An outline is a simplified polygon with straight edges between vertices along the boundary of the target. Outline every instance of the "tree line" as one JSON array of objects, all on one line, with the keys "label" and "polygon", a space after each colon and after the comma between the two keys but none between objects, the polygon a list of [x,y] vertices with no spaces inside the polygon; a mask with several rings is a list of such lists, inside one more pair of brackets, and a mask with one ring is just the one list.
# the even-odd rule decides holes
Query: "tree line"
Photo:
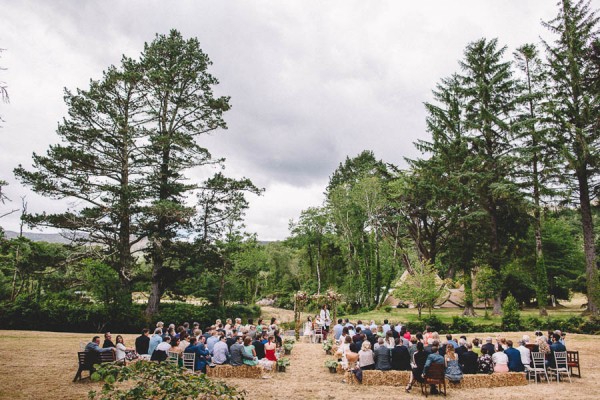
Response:
[{"label": "tree line", "polygon": [[[293,239],[305,251],[308,262],[315,271],[317,292],[326,283],[344,287],[347,295],[357,303],[369,307],[380,305],[401,269],[415,270],[412,253],[419,261],[432,264],[443,277],[459,278],[465,288],[465,315],[474,313],[473,277],[483,270],[491,286],[494,313],[500,313],[502,300],[509,292],[526,291],[518,296],[522,301],[536,300],[541,314],[545,316],[550,294],[563,299],[570,289],[585,287],[590,312],[598,314],[599,299],[596,233],[594,227],[598,191],[599,165],[600,45],[597,34],[598,17],[586,1],[561,0],[557,17],[543,24],[554,36],[554,41],[522,45],[510,56],[497,39],[482,38],[467,45],[456,73],[440,80],[433,91],[433,101],[425,103],[427,113],[426,126],[431,138],[414,143],[424,157],[406,160],[410,168],[403,169],[377,159],[372,152],[366,151],[352,159],[348,158],[331,176],[323,207],[306,209],[292,227]],[[574,219],[573,209],[579,214],[579,221]]]},{"label": "tree line", "polygon": [[[330,177],[323,206],[306,208],[290,225],[290,235],[285,241],[263,244],[245,230],[243,219],[248,206],[247,194],[263,192],[247,178],[231,179],[222,172],[226,160],[215,158],[200,144],[201,136],[227,128],[222,115],[230,108],[229,97],[214,97],[213,88],[219,82],[207,71],[211,63],[196,39],[184,39],[178,31],[156,36],[137,59],[123,57],[120,66],[107,68],[100,80],[91,80],[88,90],[64,91],[68,114],[56,130],[61,141],[42,155],[33,154],[33,168],[19,166],[14,172],[22,183],[47,198],[74,200],[73,207],[62,213],[23,213],[24,223],[77,232],[72,246],[40,245],[21,239],[1,241],[2,298],[13,302],[18,296],[73,296],[81,287],[106,304],[127,304],[135,290],[149,293],[146,315],[157,314],[162,296],[196,296],[218,306],[231,302],[252,303],[262,297],[278,298],[278,306],[292,306],[295,290],[320,293],[332,287],[344,295],[347,311],[381,306],[402,271],[431,271],[465,286],[465,315],[473,315],[475,298],[491,299],[496,314],[508,293],[522,303],[536,303],[543,316],[551,299],[566,299],[573,290],[586,292],[589,310],[597,315],[599,301],[596,230],[599,165],[600,45],[597,40],[598,18],[587,1],[560,0],[557,17],[543,24],[553,35],[555,41],[521,45],[511,56],[497,39],[484,38],[468,44],[454,74],[440,80],[426,104],[428,139],[414,143],[423,156],[408,160],[406,169],[378,159],[370,150],[345,159]],[[192,168],[218,169],[202,182],[194,182],[188,174]]]}]

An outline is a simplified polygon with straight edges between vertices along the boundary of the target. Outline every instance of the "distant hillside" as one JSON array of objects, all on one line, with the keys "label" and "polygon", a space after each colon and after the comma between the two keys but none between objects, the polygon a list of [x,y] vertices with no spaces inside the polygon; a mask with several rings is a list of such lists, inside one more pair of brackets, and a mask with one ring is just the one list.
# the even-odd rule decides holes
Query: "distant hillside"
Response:
[{"label": "distant hillside", "polygon": [[[72,242],[73,237],[67,237],[59,233],[42,233],[24,232],[23,235],[26,238],[32,241],[40,241],[52,243],[57,243],[68,244]],[[5,231],[6,238],[11,239],[15,238],[19,236],[18,232],[10,231]],[[83,235],[79,235],[79,237],[84,237]]]}]

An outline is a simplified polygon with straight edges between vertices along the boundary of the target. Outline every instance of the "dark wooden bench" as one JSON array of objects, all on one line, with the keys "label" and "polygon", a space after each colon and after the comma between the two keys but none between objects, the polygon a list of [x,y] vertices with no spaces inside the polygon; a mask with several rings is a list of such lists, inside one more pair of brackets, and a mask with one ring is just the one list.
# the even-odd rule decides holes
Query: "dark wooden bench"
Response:
[{"label": "dark wooden bench", "polygon": [[94,368],[94,364],[97,364],[109,362],[115,362],[115,351],[101,352],[91,352],[78,352],[78,361],[79,365],[78,370],[73,380],[75,382],[82,379],[82,371],[89,371],[90,377],[95,370]]},{"label": "dark wooden bench", "polygon": [[[577,351],[567,351],[567,364],[571,375],[574,376],[581,378],[580,368],[579,357],[579,352]],[[574,374],[573,369],[577,367],[577,374]]]}]

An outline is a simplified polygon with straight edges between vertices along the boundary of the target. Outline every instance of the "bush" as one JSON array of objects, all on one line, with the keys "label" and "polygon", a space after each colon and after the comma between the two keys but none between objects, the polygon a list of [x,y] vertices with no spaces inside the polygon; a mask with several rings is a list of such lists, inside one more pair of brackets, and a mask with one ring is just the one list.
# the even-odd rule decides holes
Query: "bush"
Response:
[{"label": "bush", "polygon": [[237,305],[228,308],[214,307],[203,307],[180,303],[169,303],[161,304],[161,312],[151,321],[147,321],[144,313],[145,305],[133,304],[107,307],[103,304],[60,299],[48,299],[37,302],[32,299],[24,297],[18,299],[14,302],[0,302],[0,325],[7,329],[38,330],[66,332],[98,332],[111,331],[123,333],[139,333],[143,327],[153,326],[155,322],[160,320],[169,323],[181,324],[186,321],[190,322],[197,321],[203,326],[211,324],[218,318],[234,318],[238,317],[245,319],[258,316],[260,312],[260,307]]},{"label": "bush", "polygon": [[390,313],[392,309],[392,307],[390,306],[386,306],[385,305],[384,310],[386,313]]},{"label": "bush", "polygon": [[519,306],[515,298],[510,294],[505,300],[503,306],[502,329],[506,331],[518,331],[521,327],[521,323]]},{"label": "bush", "polygon": [[437,316],[435,315],[430,315],[432,316],[424,317],[423,320],[424,325],[430,326],[429,327],[429,331],[433,331],[442,332],[447,330],[448,329],[448,325],[444,324],[441,319]]},{"label": "bush", "polygon": [[466,317],[457,316],[453,316],[453,320],[451,325],[450,330],[455,333],[467,333],[474,332],[474,326],[475,326],[473,322],[470,318]]},{"label": "bush", "polygon": [[[101,364],[93,376],[94,380],[103,380],[104,384],[100,393],[91,390],[88,395],[90,399],[125,399],[138,400],[153,398],[182,398],[243,399],[245,393],[223,383],[209,379],[205,374],[188,374],[185,369],[166,363],[138,362],[123,367],[110,363]],[[133,381],[134,384],[121,384],[126,381]]]}]

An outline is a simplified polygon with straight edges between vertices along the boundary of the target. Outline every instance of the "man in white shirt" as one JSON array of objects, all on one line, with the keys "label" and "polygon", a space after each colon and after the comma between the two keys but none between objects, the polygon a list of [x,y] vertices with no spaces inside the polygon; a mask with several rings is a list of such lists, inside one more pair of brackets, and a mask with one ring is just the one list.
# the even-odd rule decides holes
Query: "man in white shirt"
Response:
[{"label": "man in white shirt", "polygon": [[530,350],[526,347],[526,343],[525,340],[521,340],[520,342],[519,340],[519,347],[516,348],[520,352],[522,364],[526,367],[530,365],[531,361],[531,355]]},{"label": "man in white shirt", "polygon": [[218,342],[214,344],[212,362],[215,364],[227,364],[230,357],[229,349],[227,345],[225,335],[221,335]]}]

